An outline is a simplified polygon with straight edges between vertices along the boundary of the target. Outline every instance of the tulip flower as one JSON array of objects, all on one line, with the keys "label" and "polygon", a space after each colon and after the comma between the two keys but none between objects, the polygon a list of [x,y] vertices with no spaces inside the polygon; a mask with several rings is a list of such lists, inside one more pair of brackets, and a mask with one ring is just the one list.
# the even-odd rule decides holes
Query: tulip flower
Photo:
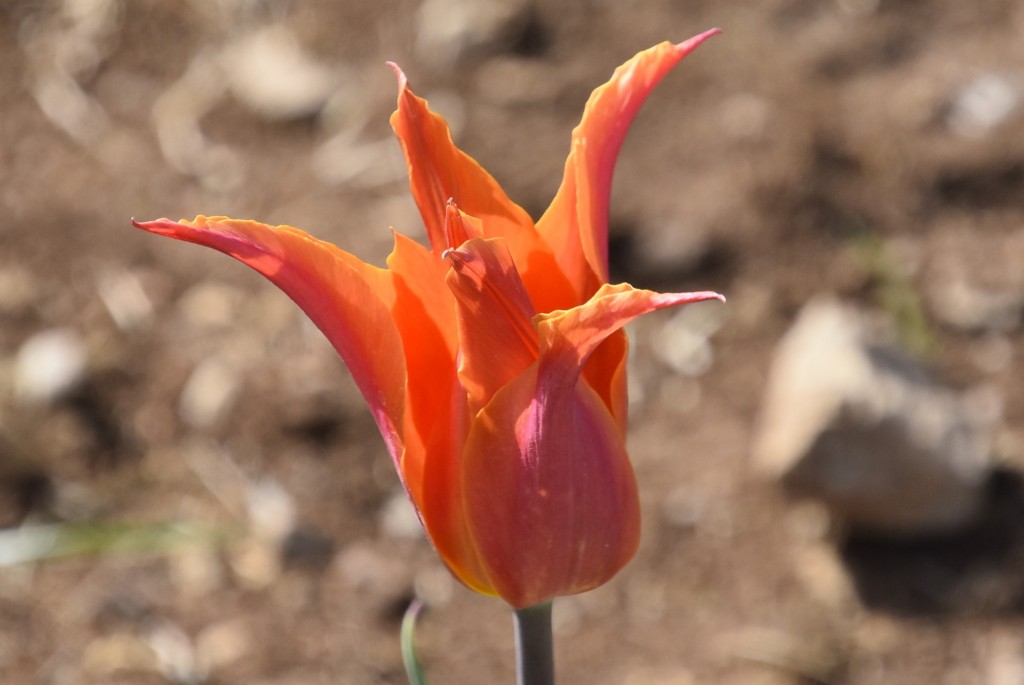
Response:
[{"label": "tulip flower", "polygon": [[625,446],[627,417],[625,324],[644,313],[722,296],[711,292],[664,294],[608,283],[608,207],[614,162],[632,119],[652,89],[673,66],[716,30],[678,45],[665,43],[640,53],[619,68],[608,83],[594,91],[573,137],[561,187],[547,211],[535,223],[472,158],[454,145],[446,123],[412,92],[398,67],[398,105],[391,122],[406,157],[413,194],[426,229],[428,248],[397,232],[386,268],[379,268],[295,228],[215,217],[135,223],[146,231],[212,247],[248,265],[277,285],[303,309],[342,357],[372,412],[403,484],[433,545],[452,573],[471,589],[503,598],[516,609],[532,606],[557,596],[581,592],[605,583],[630,560],[638,545],[640,524],[637,486]]}]

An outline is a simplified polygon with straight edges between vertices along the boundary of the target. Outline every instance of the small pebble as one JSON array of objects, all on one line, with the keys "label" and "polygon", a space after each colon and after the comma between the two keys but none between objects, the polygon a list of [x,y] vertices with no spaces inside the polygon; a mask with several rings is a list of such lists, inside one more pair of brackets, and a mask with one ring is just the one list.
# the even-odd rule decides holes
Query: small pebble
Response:
[{"label": "small pebble", "polygon": [[1008,332],[1020,327],[1024,302],[1024,292],[1007,289],[1000,290],[978,287],[961,278],[954,277],[942,282],[935,283],[929,292],[931,304],[935,315],[944,323],[962,330],[973,332],[985,331]]},{"label": "small pebble", "polygon": [[0,266],[0,312],[14,314],[27,310],[40,295],[42,291],[39,283],[28,269],[18,264]]},{"label": "small pebble", "polygon": [[245,296],[238,288],[221,283],[208,281],[195,285],[182,295],[177,305],[178,309],[188,324],[200,328],[223,328],[235,324]]},{"label": "small pebble", "polygon": [[449,69],[459,62],[472,56],[484,53],[493,53],[513,44],[522,35],[528,24],[530,13],[530,3],[526,0],[424,0],[416,15],[416,31],[415,50],[421,60],[440,69]]},{"label": "small pebble", "polygon": [[105,678],[119,671],[130,671],[153,672],[158,671],[158,658],[153,647],[137,636],[126,633],[117,633],[93,639],[84,649],[81,658],[82,670],[86,673]]},{"label": "small pebble", "polygon": [[677,487],[668,493],[662,501],[660,509],[665,521],[676,527],[689,529],[695,527],[700,521],[707,507],[706,497],[693,488],[683,487]]},{"label": "small pebble", "polygon": [[1000,630],[990,637],[988,641],[986,675],[984,681],[984,685],[1019,685],[1024,682],[1024,643],[1019,636],[1010,631]]},{"label": "small pebble", "polygon": [[260,538],[266,540],[281,541],[294,530],[296,519],[296,506],[293,498],[280,484],[271,480],[264,480],[250,486],[247,491],[249,517],[253,531]]},{"label": "small pebble", "polygon": [[215,357],[203,360],[193,371],[182,390],[179,402],[179,413],[183,421],[191,427],[199,429],[209,428],[217,424],[230,408],[241,386],[241,379],[235,369]]},{"label": "small pebble", "polygon": [[82,380],[86,369],[86,352],[84,344],[79,335],[71,329],[62,328],[39,332],[24,342],[17,353],[14,383],[17,398],[28,403],[45,403],[52,402],[68,392]]},{"label": "small pebble", "polygon": [[414,587],[416,596],[422,599],[427,606],[438,607],[449,603],[455,591],[455,582],[450,572],[440,564],[435,564],[418,571],[414,579]]},{"label": "small pebble", "polygon": [[200,631],[196,638],[196,657],[201,669],[205,672],[212,672],[236,662],[245,657],[252,650],[252,637],[245,621],[235,618],[221,621],[207,626]]},{"label": "small pebble", "polygon": [[423,530],[415,509],[403,489],[392,494],[382,507],[379,518],[382,533],[387,537],[398,539],[419,539],[423,537]]},{"label": "small pebble", "polygon": [[282,569],[282,562],[279,545],[263,540],[252,538],[232,549],[229,561],[236,578],[240,584],[247,588],[255,590],[264,588],[272,583],[280,576]]},{"label": "small pebble", "polygon": [[100,298],[117,326],[124,332],[139,328],[150,322],[153,314],[153,306],[137,276],[129,271],[119,270],[105,272],[99,276],[97,287]]},{"label": "small pebble", "polygon": [[145,641],[157,656],[159,671],[169,680],[174,683],[200,683],[206,679],[200,671],[195,650],[189,637],[181,627],[167,620],[159,620],[150,626],[145,637]]},{"label": "small pebble", "polygon": [[966,85],[954,96],[946,117],[946,123],[955,134],[970,138],[981,138],[1015,114],[1021,107],[1024,97],[1021,87],[1000,75],[990,73],[980,76]]},{"label": "small pebble", "polygon": [[282,25],[273,25],[243,36],[227,47],[222,55],[222,63],[231,93],[237,100],[256,114],[270,121],[288,121],[313,116],[324,108],[337,86],[338,76],[332,69],[317,62],[304,51],[295,35]]},{"label": "small pebble", "polygon": [[224,574],[222,565],[217,551],[211,548],[200,548],[168,556],[168,570],[172,581],[180,593],[188,597],[203,597],[217,591],[224,584]]}]

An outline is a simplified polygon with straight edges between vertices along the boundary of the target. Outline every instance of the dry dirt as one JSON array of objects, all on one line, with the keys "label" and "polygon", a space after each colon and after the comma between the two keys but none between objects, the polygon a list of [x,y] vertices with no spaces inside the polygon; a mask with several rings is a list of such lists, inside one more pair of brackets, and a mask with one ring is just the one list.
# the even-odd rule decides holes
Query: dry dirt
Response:
[{"label": "dry dirt", "polygon": [[[389,226],[422,235],[387,124],[395,86],[384,60],[401,63],[414,87],[458,124],[456,136],[534,216],[542,212],[559,182],[569,135],[589,92],[635,51],[717,26],[725,29],[666,78],[639,117],[618,166],[612,209],[614,278],[657,289],[718,289],[730,298],[727,318],[710,338],[712,355],[671,360],[663,349],[676,319],[653,315],[636,327],[631,444],[645,507],[644,541],[636,558],[609,586],[556,604],[559,682],[627,684],[1024,683],[1024,507],[1017,465],[1024,464],[1024,342],[1020,322],[1024,280],[1024,6],[1016,0],[541,1],[523,17],[469,33],[478,46],[456,55],[451,42],[417,48],[417,31],[452,28],[466,3],[434,1],[440,18],[424,20],[417,1],[0,0],[0,527],[69,522],[60,558],[0,566],[0,682],[15,684],[254,684],[402,683],[397,622],[414,593],[430,605],[418,631],[422,656],[435,683],[513,682],[510,619],[503,605],[454,584],[409,521],[382,442],[339,360],[288,300],[252,273],[219,255],[135,231],[128,219],[222,214],[297,225],[379,264],[390,246]],[[815,507],[790,503],[750,471],[749,450],[772,348],[804,302],[828,292],[889,318],[909,345],[952,384],[985,387],[1004,405],[990,511],[978,526],[958,535],[907,541],[841,537]],[[228,61],[224,46],[266,25],[290,30],[307,59],[339,78],[323,111],[271,116],[298,75],[266,88],[263,110],[226,85],[255,57]],[[26,340],[63,329],[64,357],[85,354],[78,384],[53,398],[33,398],[21,377]],[[0,559],[18,550],[5,536]]]}]

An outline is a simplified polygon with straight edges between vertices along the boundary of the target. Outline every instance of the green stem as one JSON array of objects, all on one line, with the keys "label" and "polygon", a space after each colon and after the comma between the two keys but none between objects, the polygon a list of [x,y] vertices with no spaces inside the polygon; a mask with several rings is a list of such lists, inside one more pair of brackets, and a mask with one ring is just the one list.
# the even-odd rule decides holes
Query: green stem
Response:
[{"label": "green stem", "polygon": [[517,670],[517,685],[554,685],[554,663],[552,625],[552,602],[548,601],[527,608],[515,610],[515,635]]}]

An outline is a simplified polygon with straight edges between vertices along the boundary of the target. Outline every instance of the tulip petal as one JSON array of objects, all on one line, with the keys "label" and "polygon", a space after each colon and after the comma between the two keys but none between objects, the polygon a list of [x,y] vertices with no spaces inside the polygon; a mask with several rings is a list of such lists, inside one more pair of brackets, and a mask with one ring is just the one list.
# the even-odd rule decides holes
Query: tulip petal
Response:
[{"label": "tulip petal", "polygon": [[589,297],[600,283],[608,282],[608,207],[615,162],[628,129],[638,111],[652,90],[675,65],[706,39],[718,33],[719,29],[713,29],[677,45],[666,42],[638,54],[616,70],[609,82],[596,89],[589,98],[580,124],[574,129],[561,187],[549,208],[537,223],[537,228],[551,247],[561,268],[583,298]]},{"label": "tulip petal", "polygon": [[634,318],[657,309],[722,297],[714,292],[661,294],[624,285],[603,286],[584,306],[534,317],[540,341],[540,360],[500,389],[474,420],[464,450],[465,511],[485,572],[498,594],[515,607],[524,607],[555,596],[585,591],[609,580],[634,554],[639,536],[639,510],[635,480],[624,444],[625,434],[603,401],[580,377],[583,367],[605,339]]},{"label": "tulip petal", "polygon": [[474,412],[487,403],[498,389],[520,374],[537,359],[538,351],[537,335],[532,322],[535,312],[503,239],[477,239],[468,240],[458,250],[449,250],[444,253],[452,265],[447,281],[457,303],[458,328],[462,354],[459,375]]},{"label": "tulip petal", "polygon": [[227,218],[198,216],[195,220],[176,222],[165,219],[147,222],[133,222],[138,227],[154,233],[214,248],[246,264],[269,279],[299,305],[340,354],[367,402],[394,460],[398,465],[403,450],[402,427],[405,391],[404,353],[401,338],[390,313],[395,297],[391,274],[364,262],[331,244],[317,240],[297,229],[287,226],[274,227],[251,221],[240,221]]},{"label": "tulip petal", "polygon": [[637,488],[622,436],[599,398],[584,384],[552,383],[538,374],[538,365],[534,365],[500,390],[476,418],[466,443],[464,473],[467,516],[489,580],[498,595],[519,609],[557,596],[582,592],[608,581],[634,555],[639,539],[640,517]]},{"label": "tulip petal", "polygon": [[495,179],[474,160],[455,145],[445,120],[430,110],[426,101],[413,93],[403,72],[392,64],[399,81],[398,107],[391,119],[392,126],[403,148],[408,164],[413,195],[420,210],[433,251],[438,255],[448,247],[445,235],[446,206],[450,198],[464,211],[486,223],[487,237],[510,237],[525,233],[534,234],[533,222],[525,211],[509,199]]},{"label": "tulip petal", "polygon": [[407,372],[407,399],[405,419],[406,452],[401,461],[401,473],[414,502],[418,507],[423,498],[422,489],[428,444],[434,448],[430,453],[435,453],[439,442],[448,442],[459,437],[459,431],[450,427],[451,420],[465,422],[465,408],[460,414],[452,401],[453,393],[460,391],[456,370],[458,349],[454,300],[447,292],[444,283],[447,265],[418,243],[395,232],[395,247],[387,263],[394,280],[395,297],[391,312],[404,344],[404,355]]},{"label": "tulip petal", "polygon": [[398,107],[391,119],[391,124],[400,142],[407,161],[412,192],[424,222],[433,252],[438,256],[449,247],[446,231],[446,209],[450,199],[465,213],[479,220],[483,237],[505,239],[533,304],[539,312],[568,307],[579,302],[575,291],[559,268],[551,249],[537,231],[530,216],[508,197],[494,178],[472,158],[457,147],[443,118],[430,111],[426,101],[413,93],[403,72],[392,64],[399,81]]},{"label": "tulip petal", "polygon": [[562,373],[578,374],[593,353],[608,336],[639,316],[660,309],[714,299],[725,301],[720,294],[709,291],[682,293],[661,293],[637,289],[627,284],[612,285],[604,284],[587,303],[569,310],[537,315],[535,320],[540,340],[540,362],[542,369],[549,367],[560,369]]},{"label": "tulip petal", "polygon": [[594,351],[584,367],[583,374],[587,382],[604,402],[622,432],[626,430],[628,418],[628,393],[627,370],[629,343],[625,330],[612,331]]},{"label": "tulip petal", "polygon": [[399,472],[432,544],[456,577],[476,591],[493,594],[480,566],[467,525],[463,502],[461,474],[462,447],[468,428],[468,404],[457,374],[458,347],[455,302],[444,283],[448,265],[419,244],[400,234],[395,234],[395,248],[387,261],[394,278],[396,295],[392,313],[403,339],[408,376],[405,424],[405,450]]},{"label": "tulip petal", "polygon": [[536,320],[541,341],[541,357],[548,359],[561,355],[567,356],[561,363],[567,365],[583,365],[584,377],[603,401],[622,431],[625,431],[628,409],[626,382],[626,370],[628,342],[625,332],[621,328],[633,318],[657,309],[710,299],[723,299],[717,293],[705,292],[674,294],[661,294],[643,290],[637,290],[626,284],[613,286],[605,285],[586,303],[574,309],[542,315]]}]

